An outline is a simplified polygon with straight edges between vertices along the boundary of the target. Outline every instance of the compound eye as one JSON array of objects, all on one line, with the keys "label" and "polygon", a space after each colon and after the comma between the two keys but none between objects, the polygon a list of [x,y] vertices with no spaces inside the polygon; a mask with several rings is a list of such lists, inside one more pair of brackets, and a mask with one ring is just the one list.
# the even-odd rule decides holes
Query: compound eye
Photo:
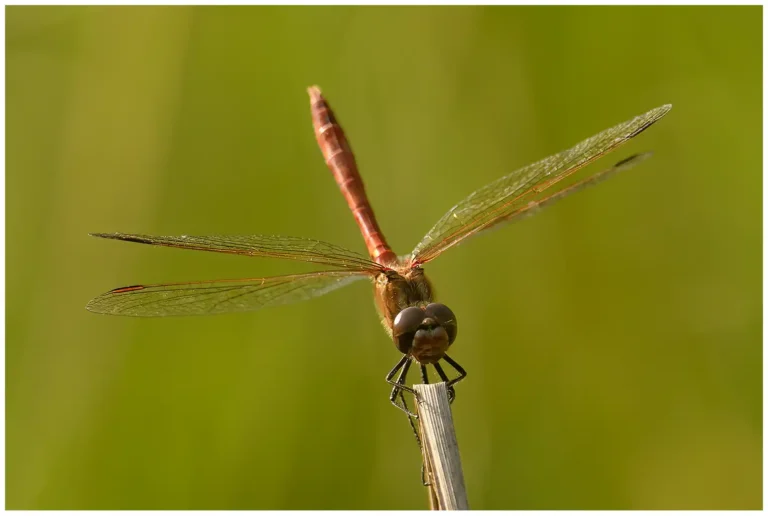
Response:
[{"label": "compound eye", "polygon": [[425,317],[423,309],[418,307],[408,307],[398,313],[393,322],[393,338],[399,351],[405,354],[409,352],[413,345],[413,340],[418,329]]},{"label": "compound eye", "polygon": [[454,314],[446,305],[439,303],[430,303],[425,310],[425,315],[432,318],[445,329],[448,335],[450,344],[455,340],[457,333],[457,321]]},{"label": "compound eye", "polygon": [[415,332],[426,316],[423,309],[418,307],[408,307],[398,313],[394,320],[393,327],[393,335],[397,337],[404,334]]}]

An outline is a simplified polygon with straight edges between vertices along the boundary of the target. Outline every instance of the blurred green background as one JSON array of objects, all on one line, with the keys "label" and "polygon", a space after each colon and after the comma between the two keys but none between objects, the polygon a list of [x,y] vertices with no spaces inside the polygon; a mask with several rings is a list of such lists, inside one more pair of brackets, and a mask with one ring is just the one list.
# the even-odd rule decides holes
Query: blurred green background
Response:
[{"label": "blurred green background", "polygon": [[309,302],[249,314],[153,320],[99,316],[84,311],[87,300],[111,288],[138,283],[263,276],[314,270],[305,264],[164,249],[88,238],[88,231],[169,234],[284,234],[322,239],[364,252],[362,240],[314,142],[305,87],[320,84],[348,133],[382,228],[398,254],[406,254],[447,209],[479,186],[664,102],[675,106],[667,118],[596,166],[610,165],[634,152],[653,149],[656,156],[641,166],[520,222],[453,249],[426,267],[441,299],[456,312],[461,330],[452,355],[469,371],[453,407],[471,507],[478,509],[669,509],[760,508],[762,479],[761,318],[761,7],[368,7],[115,8],[12,7],[6,9],[7,109],[6,501],[8,508],[423,509],[428,499],[419,479],[420,457],[403,415],[390,405],[384,377],[399,356],[379,325],[369,286],[362,282]]}]

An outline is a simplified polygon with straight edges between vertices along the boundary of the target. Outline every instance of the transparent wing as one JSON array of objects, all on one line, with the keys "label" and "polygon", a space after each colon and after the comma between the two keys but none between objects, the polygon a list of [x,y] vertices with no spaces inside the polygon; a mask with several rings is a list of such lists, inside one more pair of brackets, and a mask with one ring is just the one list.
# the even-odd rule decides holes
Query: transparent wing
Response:
[{"label": "transparent wing", "polygon": [[[671,105],[664,105],[604,131],[564,151],[517,170],[477,190],[448,211],[427,234],[411,253],[411,262],[415,265],[425,263],[435,258],[442,252],[472,235],[501,223],[517,218],[517,214],[528,210],[529,202],[541,206],[545,191],[563,179],[639,134],[661,118],[671,109]],[[557,188],[546,193],[547,196],[559,198]],[[567,192],[571,193],[579,188]]]},{"label": "transparent wing", "polygon": [[91,233],[92,236],[161,246],[226,253],[249,256],[270,257],[316,263],[338,268],[377,271],[384,268],[360,254],[336,245],[317,240],[295,237],[258,235],[157,236],[117,233]]},{"label": "transparent wing", "polygon": [[92,312],[115,315],[150,317],[215,314],[252,311],[266,307],[308,300],[344,286],[354,281],[369,277],[369,273],[362,271],[322,271],[313,273],[250,279],[223,280],[132,286],[115,289],[99,296],[89,302],[86,309]]},{"label": "transparent wing", "polygon": [[647,152],[648,153],[636,154],[624,159],[609,168],[588,177],[567,187],[553,192],[545,196],[541,195],[536,199],[531,199],[527,204],[516,211],[509,214],[500,222],[509,222],[535,214],[541,209],[564,197],[605,180],[617,173],[629,169],[651,157],[653,153]]}]

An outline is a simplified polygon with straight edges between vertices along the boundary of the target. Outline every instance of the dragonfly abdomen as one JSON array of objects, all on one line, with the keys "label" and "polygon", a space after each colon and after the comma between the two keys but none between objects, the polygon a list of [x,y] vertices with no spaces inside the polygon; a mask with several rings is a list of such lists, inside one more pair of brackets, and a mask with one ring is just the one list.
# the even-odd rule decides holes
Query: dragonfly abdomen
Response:
[{"label": "dragonfly abdomen", "polygon": [[315,135],[328,167],[347,202],[365,241],[370,256],[374,261],[383,265],[388,265],[396,261],[396,256],[387,243],[378,225],[369,201],[350,146],[342,129],[329,105],[318,88],[314,86],[308,89],[310,97],[312,117]]}]

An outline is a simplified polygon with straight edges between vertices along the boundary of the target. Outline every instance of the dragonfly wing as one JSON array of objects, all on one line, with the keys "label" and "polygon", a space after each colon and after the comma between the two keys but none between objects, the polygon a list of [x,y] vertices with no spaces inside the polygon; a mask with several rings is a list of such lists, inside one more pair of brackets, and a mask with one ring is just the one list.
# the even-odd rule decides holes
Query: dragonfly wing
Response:
[{"label": "dragonfly wing", "polygon": [[509,222],[535,214],[541,209],[573,193],[594,185],[607,179],[619,172],[629,169],[651,157],[653,153],[647,152],[640,154],[636,154],[622,160],[611,167],[586,178],[565,188],[549,193],[545,191],[546,195],[538,195],[516,211],[510,213],[499,222]]},{"label": "dragonfly wing", "polygon": [[[435,225],[415,248],[411,255],[411,263],[416,264],[425,263],[433,259],[446,249],[479,232],[504,222],[517,218],[516,214],[532,202],[536,203],[543,197],[542,193],[563,179],[639,134],[661,118],[671,109],[671,105],[664,105],[604,131],[583,141],[569,149],[517,170],[475,191],[448,211]],[[554,196],[562,189],[555,188],[546,194]]]},{"label": "dragonfly wing", "polygon": [[296,237],[257,235],[159,236],[117,233],[91,233],[96,237],[186,249],[200,250],[241,255],[289,259],[320,264],[345,269],[349,269],[378,271],[384,268],[360,254],[336,245],[317,240]]},{"label": "dragonfly wing", "polygon": [[225,280],[149,285],[139,285],[114,289],[91,300],[85,308],[93,312],[114,315],[150,317],[214,314],[253,311],[266,307],[308,300],[369,276],[366,271],[320,271],[312,273],[251,279]]}]

